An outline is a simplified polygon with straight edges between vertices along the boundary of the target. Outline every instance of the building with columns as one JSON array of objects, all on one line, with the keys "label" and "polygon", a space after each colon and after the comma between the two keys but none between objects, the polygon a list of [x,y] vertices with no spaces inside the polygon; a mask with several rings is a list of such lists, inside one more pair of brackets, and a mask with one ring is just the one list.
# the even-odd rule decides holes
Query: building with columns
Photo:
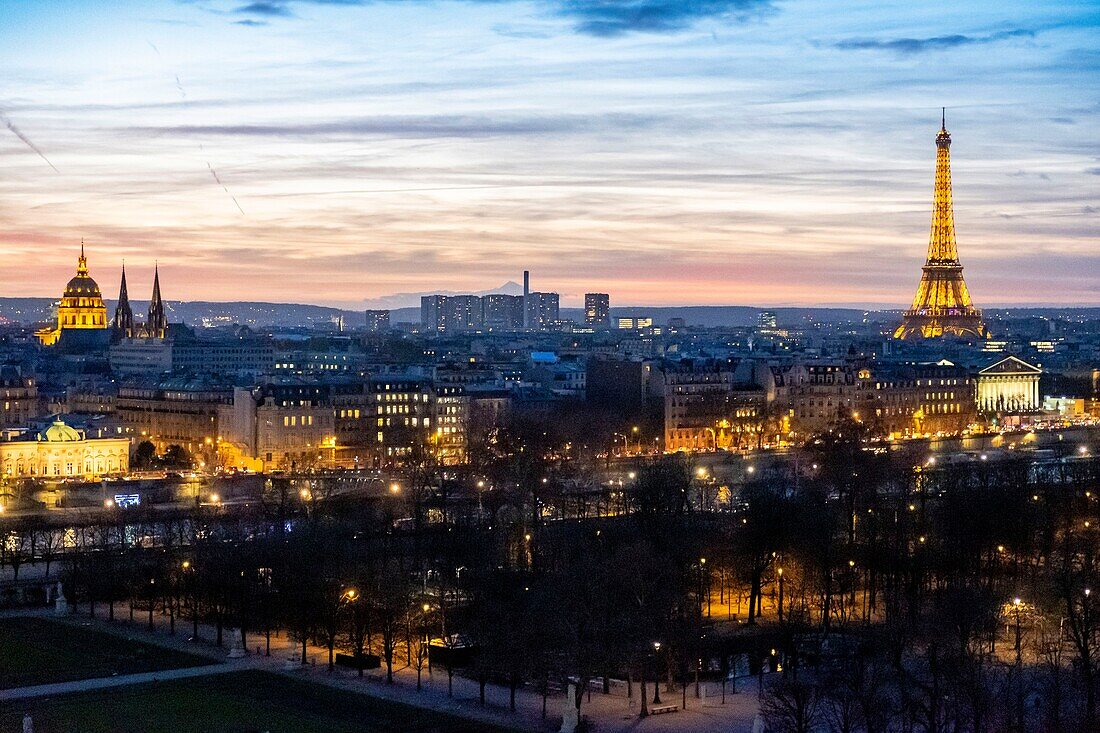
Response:
[{"label": "building with columns", "polygon": [[4,431],[0,436],[0,473],[7,478],[90,478],[106,474],[125,473],[129,466],[129,440],[125,438],[89,438],[84,432],[68,425],[59,418],[39,433],[15,430]]},{"label": "building with columns", "polygon": [[1038,410],[1041,405],[1039,393],[1039,381],[1042,371],[1039,367],[1029,364],[1014,356],[1008,356],[978,371],[977,379],[976,401],[979,412],[996,413],[1018,413]]}]

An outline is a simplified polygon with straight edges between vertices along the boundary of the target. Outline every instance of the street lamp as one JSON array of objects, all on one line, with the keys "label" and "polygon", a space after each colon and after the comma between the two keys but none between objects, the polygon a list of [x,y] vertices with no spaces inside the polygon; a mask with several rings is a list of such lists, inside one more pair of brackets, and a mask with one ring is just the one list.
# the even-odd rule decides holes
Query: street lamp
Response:
[{"label": "street lamp", "polygon": [[1022,603],[1021,598],[1015,597],[1012,602],[1015,618],[1015,644],[1016,666],[1019,667],[1022,661],[1021,638],[1021,628],[1020,615]]},{"label": "street lamp", "polygon": [[401,492],[401,488],[400,483],[394,482],[390,484],[389,489],[391,493],[396,495]]},{"label": "street lamp", "polygon": [[656,669],[654,685],[654,695],[652,701],[652,705],[660,705],[661,702],[659,694],[660,678],[660,663],[659,654],[661,646],[661,641],[654,641],[653,644],[655,655]]}]

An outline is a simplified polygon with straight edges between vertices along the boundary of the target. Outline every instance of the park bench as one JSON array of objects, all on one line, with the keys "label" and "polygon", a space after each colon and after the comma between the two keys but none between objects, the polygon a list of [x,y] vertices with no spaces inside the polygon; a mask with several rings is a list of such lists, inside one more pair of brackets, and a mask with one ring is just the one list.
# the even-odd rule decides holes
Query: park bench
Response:
[{"label": "park bench", "polygon": [[649,715],[656,715],[675,712],[679,710],[679,706],[674,704],[667,705],[663,705],[651,706],[649,709]]}]

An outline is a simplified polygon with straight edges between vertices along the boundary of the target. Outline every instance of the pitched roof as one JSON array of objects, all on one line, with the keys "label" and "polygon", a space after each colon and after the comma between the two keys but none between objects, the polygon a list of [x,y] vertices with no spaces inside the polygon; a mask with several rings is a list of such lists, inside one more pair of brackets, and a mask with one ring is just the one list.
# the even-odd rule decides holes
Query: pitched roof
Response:
[{"label": "pitched roof", "polygon": [[1010,355],[980,370],[978,375],[1011,375],[1015,374],[1030,375],[1037,375],[1042,373],[1041,369],[1025,362],[1018,358]]}]

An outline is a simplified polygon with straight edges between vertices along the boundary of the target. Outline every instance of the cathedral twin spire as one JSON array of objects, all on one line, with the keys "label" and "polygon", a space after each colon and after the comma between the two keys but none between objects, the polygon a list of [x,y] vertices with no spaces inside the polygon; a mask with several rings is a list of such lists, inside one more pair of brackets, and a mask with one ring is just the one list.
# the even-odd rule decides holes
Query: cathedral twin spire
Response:
[{"label": "cathedral twin spire", "polygon": [[132,338],[140,336],[161,339],[166,337],[168,328],[167,317],[160,291],[159,278],[159,266],[155,267],[153,290],[149,306],[146,323],[142,329],[135,328],[133,312],[128,297],[128,293],[125,268],[123,264],[118,302],[115,312],[113,327],[115,334],[118,338]]}]

